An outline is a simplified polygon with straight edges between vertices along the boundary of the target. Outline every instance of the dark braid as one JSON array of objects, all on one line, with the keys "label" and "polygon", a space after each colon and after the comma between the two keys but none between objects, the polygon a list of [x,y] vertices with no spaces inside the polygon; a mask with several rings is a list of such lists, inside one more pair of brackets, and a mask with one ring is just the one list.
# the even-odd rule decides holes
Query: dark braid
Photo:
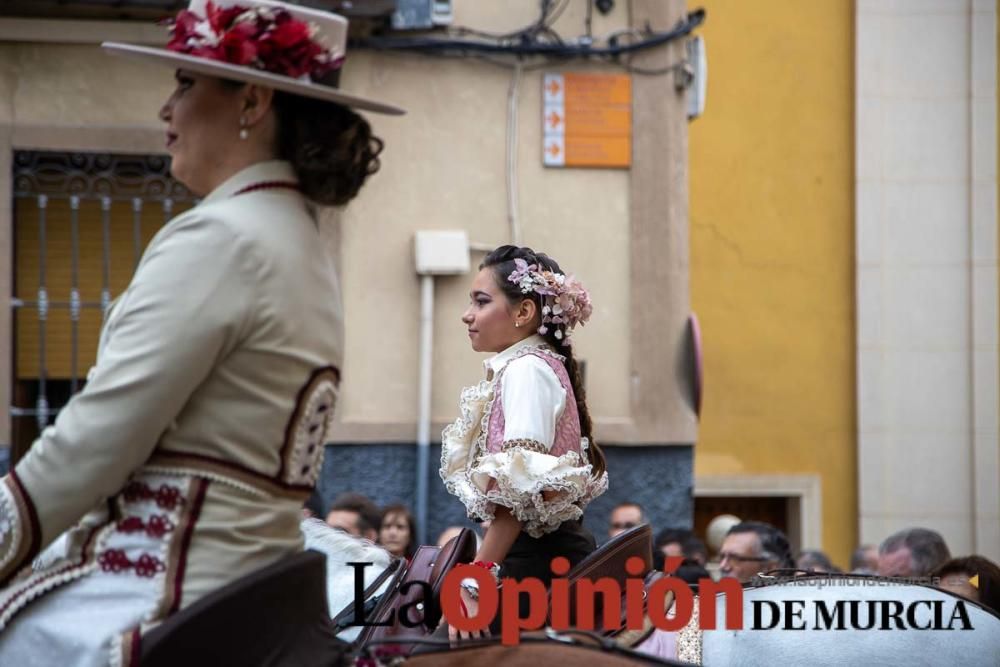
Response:
[{"label": "dark braid", "polygon": [[561,348],[557,348],[560,353],[566,355],[565,364],[575,396],[581,427],[581,434],[589,440],[588,458],[593,467],[593,477],[599,477],[606,469],[606,462],[603,454],[592,434],[592,419],[587,405],[583,380],[571,346],[564,346]]},{"label": "dark braid", "polygon": [[[543,253],[536,253],[531,248],[505,245],[495,249],[485,257],[479,268],[492,268],[497,285],[511,303],[515,305],[526,299],[530,299],[534,302],[540,315],[543,305],[541,296],[534,292],[523,294],[518,286],[507,279],[516,267],[514,259],[522,259],[529,264],[537,264],[540,269],[564,274],[557,262]],[[542,337],[552,348],[565,357],[565,365],[575,397],[580,423],[582,436],[589,440],[588,456],[594,477],[600,477],[606,470],[605,458],[592,434],[592,420],[586,401],[585,390],[580,371],[571,346],[562,344],[566,333],[563,324],[550,324]],[[555,336],[556,331],[563,331],[562,341]]]}]

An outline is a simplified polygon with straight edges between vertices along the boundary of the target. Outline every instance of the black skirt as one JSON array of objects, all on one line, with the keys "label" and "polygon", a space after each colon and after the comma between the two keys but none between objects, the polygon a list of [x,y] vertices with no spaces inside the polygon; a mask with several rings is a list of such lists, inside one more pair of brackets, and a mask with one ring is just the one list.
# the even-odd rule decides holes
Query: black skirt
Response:
[{"label": "black skirt", "polygon": [[[552,559],[561,556],[569,560],[571,569],[596,549],[596,541],[592,534],[582,526],[582,520],[564,522],[559,528],[538,538],[534,538],[523,531],[519,534],[501,565],[501,577],[514,579],[519,581],[531,577],[542,581],[548,589],[553,577],[550,566]],[[531,601],[527,594],[522,593],[519,597],[519,617],[528,618]],[[493,634],[500,633],[502,613],[498,613],[491,627]]]},{"label": "black skirt", "polygon": [[540,579],[547,587],[553,577],[550,567],[552,559],[559,556],[567,558],[573,567],[596,549],[596,543],[592,534],[583,527],[582,520],[565,522],[557,529],[538,538],[534,538],[522,531],[515,540],[501,566],[501,576],[519,580],[529,577]]}]

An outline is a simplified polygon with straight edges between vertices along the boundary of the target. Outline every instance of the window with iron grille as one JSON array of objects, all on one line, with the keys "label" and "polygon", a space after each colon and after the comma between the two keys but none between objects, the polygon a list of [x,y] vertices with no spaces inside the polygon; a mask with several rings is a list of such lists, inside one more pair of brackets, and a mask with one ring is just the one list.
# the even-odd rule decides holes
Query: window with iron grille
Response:
[{"label": "window with iron grille", "polygon": [[169,160],[164,156],[16,151],[13,162],[13,325],[12,462],[16,461],[71,396],[83,387],[88,370],[94,363],[98,338],[105,308],[127,286],[146,244],[165,222],[194,203],[194,196],[169,175]]}]

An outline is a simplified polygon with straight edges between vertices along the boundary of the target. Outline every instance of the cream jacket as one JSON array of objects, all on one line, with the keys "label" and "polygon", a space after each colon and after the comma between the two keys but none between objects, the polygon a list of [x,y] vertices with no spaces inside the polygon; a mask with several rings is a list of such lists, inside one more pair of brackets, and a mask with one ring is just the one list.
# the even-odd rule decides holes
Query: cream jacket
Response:
[{"label": "cream jacket", "polygon": [[216,587],[301,547],[299,507],[320,473],[324,437],[333,414],[343,350],[342,306],[335,269],[320,240],[314,216],[299,191],[285,188],[261,189],[239,194],[248,184],[296,180],[289,163],[266,161],[238,173],[207,196],[199,205],[169,222],[152,240],[129,286],[108,311],[100,340],[98,358],[85,389],[73,398],[0,486],[0,581],[5,580],[93,508],[107,506],[138,473],[202,480],[197,512],[188,517],[184,606]]}]

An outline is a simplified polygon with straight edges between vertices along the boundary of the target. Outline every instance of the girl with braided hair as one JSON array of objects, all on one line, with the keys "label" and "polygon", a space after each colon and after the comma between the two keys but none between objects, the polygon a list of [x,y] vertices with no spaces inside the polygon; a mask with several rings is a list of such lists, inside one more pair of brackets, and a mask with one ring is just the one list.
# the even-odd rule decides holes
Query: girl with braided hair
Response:
[{"label": "girl with braided hair", "polygon": [[[592,424],[570,337],[576,325],[585,323],[592,312],[589,294],[575,278],[566,275],[552,258],[527,248],[505,245],[486,255],[472,284],[470,305],[463,316],[474,351],[494,354],[485,362],[486,380],[461,392],[461,416],[443,431],[441,475],[449,492],[460,498],[472,518],[491,521],[475,563],[491,569],[496,577],[551,579],[550,561],[560,555],[575,565],[596,548],[594,537],[581,526],[585,505],[608,488],[605,460],[592,437]],[[476,616],[478,596],[474,580],[465,580],[460,591],[470,616]],[[469,636],[450,627],[449,637]]]}]

